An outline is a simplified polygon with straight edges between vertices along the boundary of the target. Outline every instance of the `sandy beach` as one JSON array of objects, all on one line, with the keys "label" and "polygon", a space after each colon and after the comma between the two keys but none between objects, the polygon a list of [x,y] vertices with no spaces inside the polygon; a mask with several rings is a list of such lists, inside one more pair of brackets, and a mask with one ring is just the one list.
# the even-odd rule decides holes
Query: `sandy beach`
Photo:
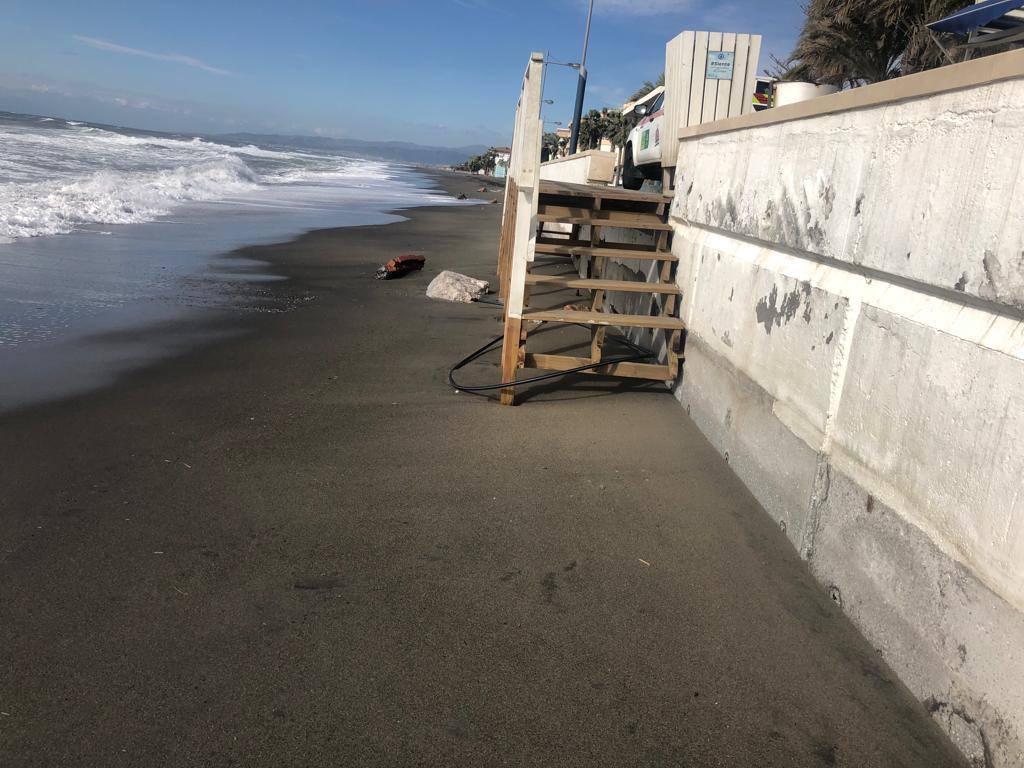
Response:
[{"label": "sandy beach", "polygon": [[[288,279],[271,287],[289,311],[246,315],[217,329],[223,337],[121,378],[92,393],[0,416],[0,764],[8,766],[623,766],[961,766],[947,738],[833,603],[777,528],[662,386],[583,377],[531,388],[514,410],[447,386],[448,366],[500,333],[498,307],[430,302],[423,289],[442,268],[493,280],[501,204],[410,209],[403,223],[311,232],[291,242],[241,250]],[[427,270],[387,283],[371,278],[376,266],[403,252],[425,254]],[[493,201],[473,176],[441,175],[446,190]],[[496,359],[465,371],[471,381],[497,381]]]}]

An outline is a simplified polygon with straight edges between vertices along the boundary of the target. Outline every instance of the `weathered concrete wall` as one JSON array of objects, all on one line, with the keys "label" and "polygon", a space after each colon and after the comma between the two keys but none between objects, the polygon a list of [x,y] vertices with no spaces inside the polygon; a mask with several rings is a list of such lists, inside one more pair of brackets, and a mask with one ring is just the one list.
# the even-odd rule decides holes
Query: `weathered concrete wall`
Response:
[{"label": "weathered concrete wall", "polygon": [[[808,560],[813,570],[902,678],[978,765],[1024,766],[1024,322],[1024,51],[996,62],[1005,76],[986,82],[982,62],[972,62],[885,86],[886,99],[872,104],[871,88],[856,95],[858,106],[830,112],[828,104],[849,105],[851,96],[827,97],[795,119],[772,122],[762,113],[686,135],[680,143],[673,237],[689,330],[679,400]],[[940,77],[961,86],[943,93]]]},{"label": "weathered concrete wall", "polygon": [[546,180],[585,184],[590,183],[612,183],[618,153],[595,150],[590,150],[567,157],[549,161],[541,164],[541,178]]}]

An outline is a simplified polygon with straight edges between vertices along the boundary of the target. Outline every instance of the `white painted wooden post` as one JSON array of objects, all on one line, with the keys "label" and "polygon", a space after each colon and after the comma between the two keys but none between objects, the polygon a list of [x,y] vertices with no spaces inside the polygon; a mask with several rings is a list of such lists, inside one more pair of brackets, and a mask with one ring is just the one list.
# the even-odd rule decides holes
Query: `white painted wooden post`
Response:
[{"label": "white painted wooden post", "polygon": [[[502,381],[513,381],[519,366],[526,277],[528,264],[534,260],[538,222],[540,163],[543,134],[541,107],[543,67],[543,53],[533,52],[524,79],[518,107],[519,118],[514,142],[514,151],[518,158],[514,176],[517,187],[517,199],[506,305],[502,360]],[[501,404],[514,405],[514,387],[501,390]]]},{"label": "white painted wooden post", "polygon": [[541,118],[541,88],[543,57],[542,53],[533,53],[525,76],[519,110],[522,116],[517,148],[520,159],[517,167],[516,180],[519,196],[516,215],[514,244],[511,263],[512,268],[509,295],[506,302],[507,314],[516,318],[522,317],[527,263],[534,260],[539,190],[540,156],[543,136]]}]

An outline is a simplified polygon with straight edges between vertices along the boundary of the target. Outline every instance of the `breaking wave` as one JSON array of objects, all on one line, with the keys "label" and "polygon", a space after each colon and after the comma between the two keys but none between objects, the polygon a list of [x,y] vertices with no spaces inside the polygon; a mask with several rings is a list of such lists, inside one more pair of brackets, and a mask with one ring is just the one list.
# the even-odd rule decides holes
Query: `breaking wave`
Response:
[{"label": "breaking wave", "polygon": [[359,186],[361,181],[376,182],[389,179],[395,171],[384,163],[325,153],[262,148],[252,145],[232,146],[200,138],[130,133],[68,121],[46,119],[44,124],[0,120],[0,144],[5,148],[0,160],[0,242],[29,237],[64,234],[92,226],[143,223],[168,214],[178,205],[193,202],[211,202],[254,193],[265,187],[301,184]]},{"label": "breaking wave", "polygon": [[255,190],[260,185],[257,176],[241,159],[230,157],[190,167],[180,167],[152,172],[132,173],[100,171],[86,178],[68,182],[47,182],[0,185],[0,238],[8,239],[68,233],[88,224],[122,224],[146,222],[168,213],[177,203],[218,200],[230,195]]}]

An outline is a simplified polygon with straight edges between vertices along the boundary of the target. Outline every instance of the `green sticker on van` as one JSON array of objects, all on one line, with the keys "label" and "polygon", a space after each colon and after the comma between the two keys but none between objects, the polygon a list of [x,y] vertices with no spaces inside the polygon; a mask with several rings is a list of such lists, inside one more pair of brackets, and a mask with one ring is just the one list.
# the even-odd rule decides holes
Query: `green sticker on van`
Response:
[{"label": "green sticker on van", "polygon": [[649,145],[650,130],[648,129],[643,131],[641,138],[641,145],[640,149],[644,150],[648,149]]}]

